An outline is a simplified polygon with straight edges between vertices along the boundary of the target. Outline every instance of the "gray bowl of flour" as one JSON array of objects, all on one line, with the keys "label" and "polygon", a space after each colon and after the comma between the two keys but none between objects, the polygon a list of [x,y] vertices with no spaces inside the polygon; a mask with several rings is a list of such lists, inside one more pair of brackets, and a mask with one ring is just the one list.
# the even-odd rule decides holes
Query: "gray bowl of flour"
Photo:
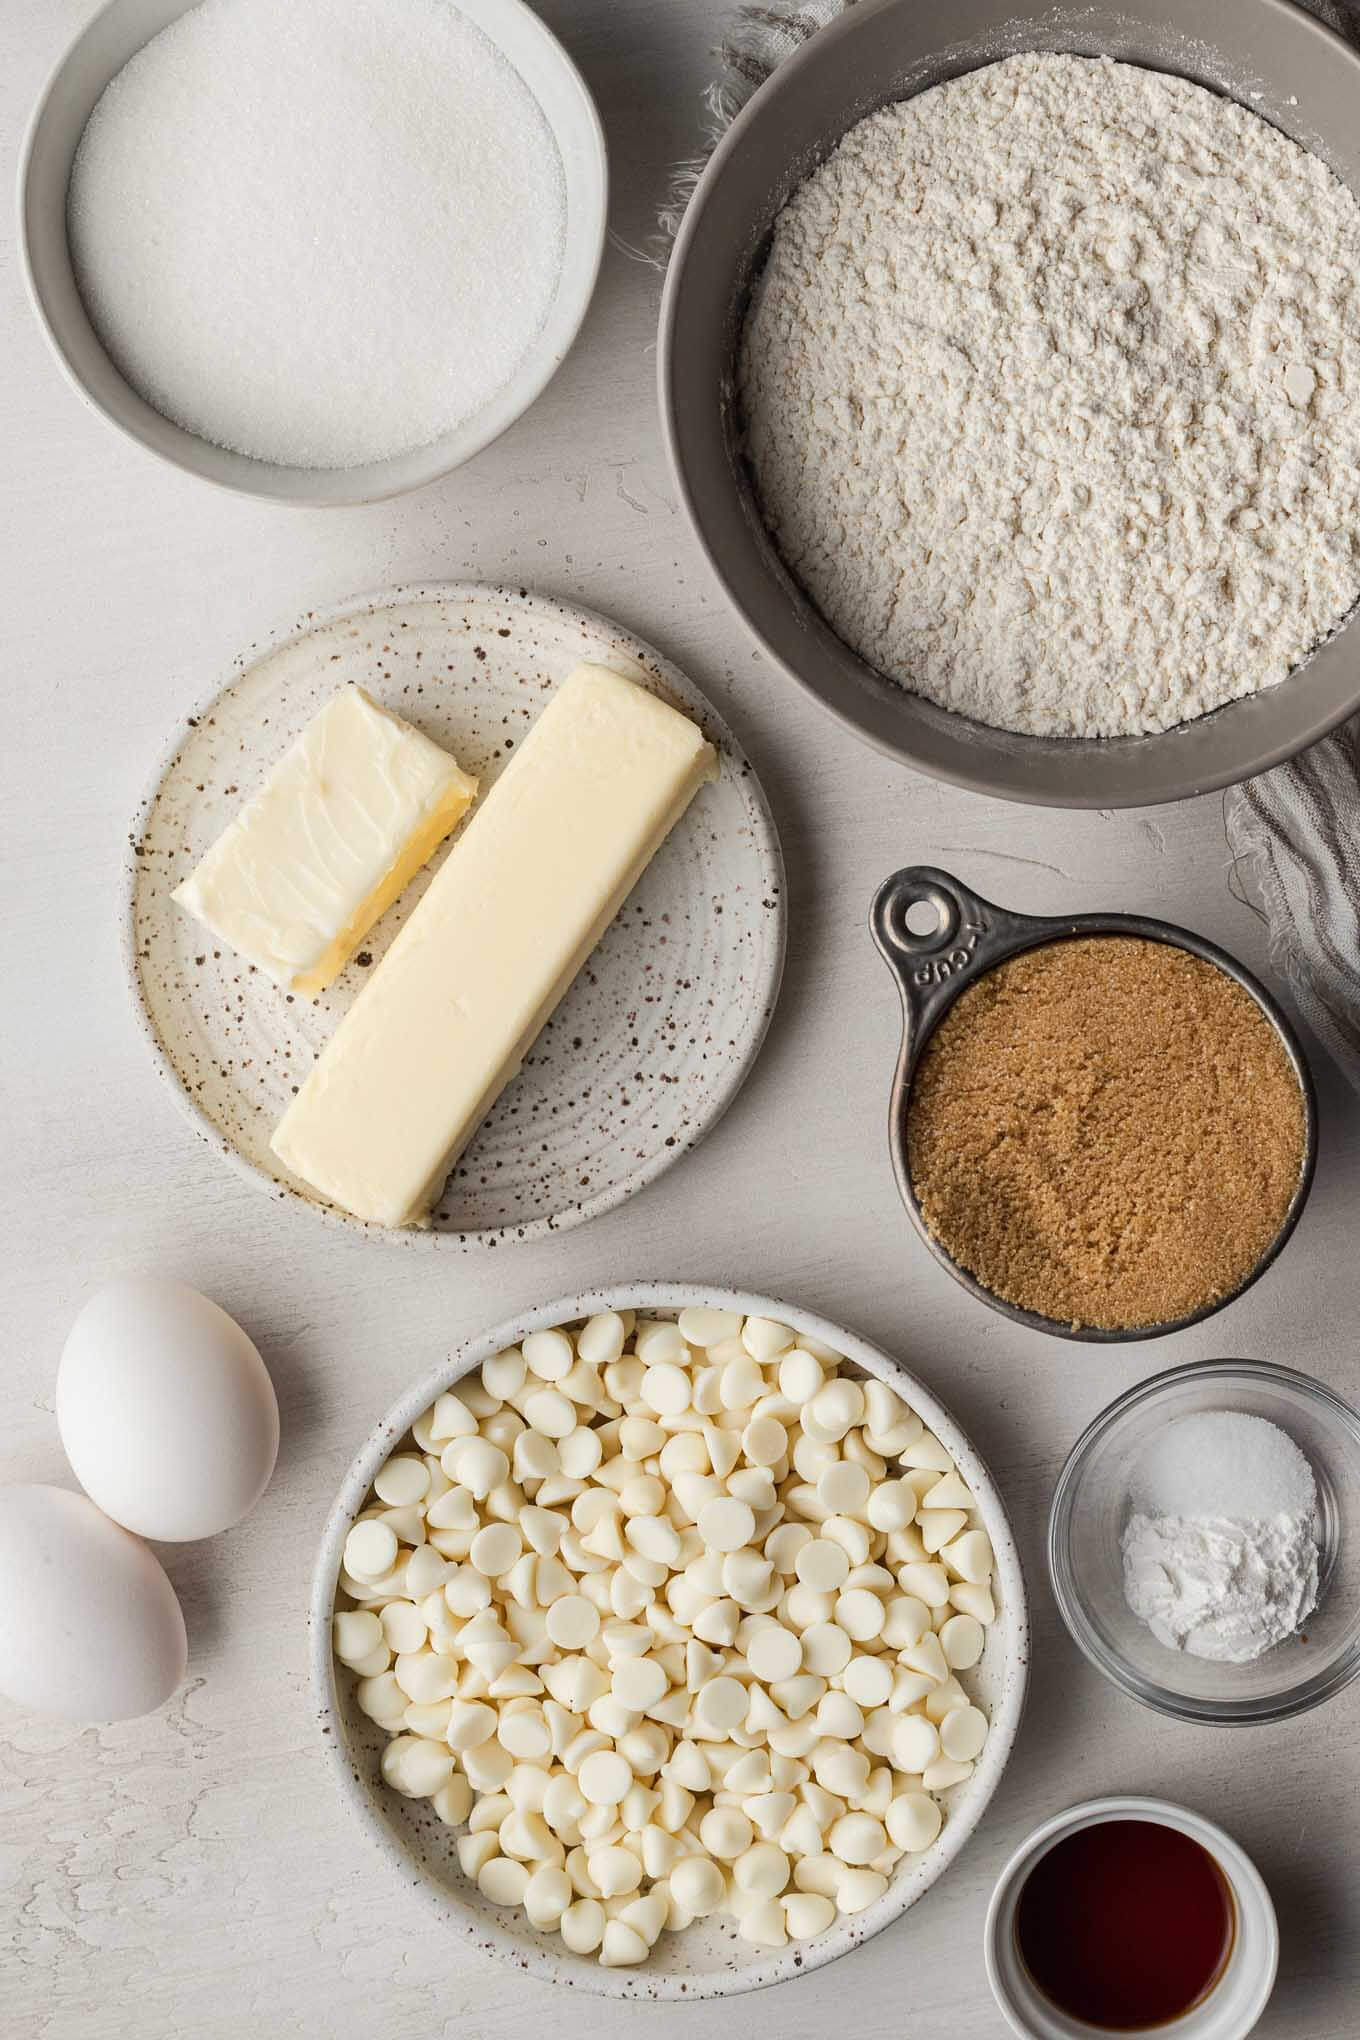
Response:
[{"label": "gray bowl of flour", "polygon": [[[1303,11],[1276,0],[1161,0],[1025,12],[1000,0],[956,0],[944,48],[938,18],[909,0],[862,0],[778,68],[723,137],[689,205],[671,262],[659,332],[661,415],[679,491],[708,562],[766,654],[856,733],[922,772],[997,796],[1040,805],[1117,808],[1183,799],[1245,779],[1301,751],[1360,707],[1355,517],[1322,477],[1347,474],[1338,358],[1289,308],[1332,296],[1342,355],[1360,348],[1360,299],[1343,274],[1326,284],[1313,215],[1360,221],[1347,194],[1360,195],[1360,55]],[[1032,53],[1137,65],[1182,125],[1170,144],[1154,119],[1130,166],[1106,160],[1118,121],[1098,99],[1068,108],[1053,80],[1018,74],[1004,137],[989,132],[982,70]],[[1294,232],[1253,250],[1254,284],[1230,239],[1211,247],[1200,225],[1212,193],[1249,180],[1253,152],[1261,179],[1272,152],[1294,158]],[[1007,227],[1026,202],[1025,142],[1045,175],[1042,86],[1052,131],[1097,138],[1100,178],[1073,196],[1068,226],[1037,202],[1035,237]],[[883,195],[915,148],[913,227],[894,243],[900,380],[865,374],[861,343],[881,328]],[[944,129],[876,135],[870,119],[951,81],[977,86],[977,151]],[[1105,297],[1062,324],[1046,273],[1067,262],[1097,264]],[[963,175],[975,195],[963,238],[939,208]],[[1062,451],[1074,432],[1095,448],[1097,487],[1082,497],[1083,462]],[[1151,179],[1138,218],[1121,217],[1118,178]],[[997,302],[1029,314],[1038,301],[1047,328],[1007,327]],[[1231,398],[1220,420],[1201,371],[1212,362]],[[1048,405],[1026,363],[1049,349]],[[977,246],[978,273],[956,266],[967,243]]]}]

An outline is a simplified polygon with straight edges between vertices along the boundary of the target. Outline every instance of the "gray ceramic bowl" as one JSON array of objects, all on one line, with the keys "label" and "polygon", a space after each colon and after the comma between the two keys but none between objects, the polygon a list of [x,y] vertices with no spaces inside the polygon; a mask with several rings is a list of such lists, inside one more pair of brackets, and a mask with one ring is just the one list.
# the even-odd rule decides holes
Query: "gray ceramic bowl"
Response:
[{"label": "gray ceramic bowl", "polygon": [[1052,806],[1103,807],[1150,804],[1188,797],[1250,777],[1311,744],[1360,706],[1360,650],[1352,621],[1285,684],[1162,735],[1094,741],[1047,739],[1002,732],[942,709],[878,676],[834,635],[780,564],[754,505],[734,432],[732,362],[751,284],[762,262],[773,220],[793,190],[866,113],[1025,48],[1107,55],[1184,75],[1239,100],[1321,156],[1360,192],[1360,54],[1288,0],[1124,0],[1118,5],[1026,7],[1023,0],[957,0],[945,11],[910,0],[861,0],[778,68],[723,137],[689,204],[671,261],[661,318],[659,365],[662,418],[674,474],[698,540],[727,595],[770,657],[858,734],[899,759],[939,778],[1010,799]]},{"label": "gray ceramic bowl", "polygon": [[66,202],[72,162],[87,120],[105,88],[137,51],[193,5],[195,0],[108,0],[60,60],[35,110],[22,151],[19,175],[19,230],[24,269],[34,310],[62,370],[81,396],[123,433],[173,465],[227,489],[275,502],[316,507],[376,501],[424,485],[463,463],[501,434],[536,400],[569,352],[590,303],[603,249],[607,203],[606,152],[600,120],[587,86],[559,42],[522,0],[460,0],[461,9],[496,44],[536,96],[561,152],[567,191],[567,227],[561,278],[544,326],[517,371],[484,408],[430,445],[340,470],[299,468],[253,459],[202,440],[161,415],[128,384],[91,326],[73,276],[66,229]]},{"label": "gray ceramic bowl", "polygon": [[[680,2001],[736,1994],[803,1975],[846,1953],[897,1919],[943,1875],[982,1817],[1009,1758],[1023,1709],[1029,1656],[1026,1592],[1015,1540],[997,1487],[967,1437],[923,1383],[877,1348],[816,1315],[767,1298],[705,1285],[642,1282],[544,1303],[468,1340],[405,1393],[366,1438],[345,1476],[323,1534],[312,1586],[310,1660],[323,1745],[348,1806],[407,1886],[432,1905],[449,1928],[473,1947],[556,1984],[599,1995]],[[945,1796],[946,1822],[939,1840],[920,1856],[903,1858],[883,1895],[860,1914],[840,1917],[821,1937],[772,1952],[738,1939],[732,1921],[702,1921],[681,1933],[663,1935],[647,1965],[612,1969],[567,1951],[558,1936],[535,1932],[521,1910],[496,1907],[461,1873],[452,1836],[424,1801],[404,1799],[383,1784],[378,1763],[385,1737],[355,1704],[353,1677],[336,1664],[331,1647],[331,1623],[344,1540],[377,1472],[418,1416],[447,1388],[527,1333],[615,1308],[666,1317],[695,1302],[776,1318],[845,1355],[853,1370],[888,1381],[937,1433],[972,1490],[995,1553],[994,1590],[999,1614],[973,1678],[991,1720],[989,1738],[972,1776]]]}]

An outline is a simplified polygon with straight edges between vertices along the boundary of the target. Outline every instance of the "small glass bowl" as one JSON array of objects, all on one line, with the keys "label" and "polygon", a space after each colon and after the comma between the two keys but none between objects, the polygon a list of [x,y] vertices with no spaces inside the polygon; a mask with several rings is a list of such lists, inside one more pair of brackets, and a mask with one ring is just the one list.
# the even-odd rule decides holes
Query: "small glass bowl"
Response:
[{"label": "small glass bowl", "polygon": [[[1071,1452],[1055,1488],[1048,1529],[1048,1563],[1055,1598],[1069,1631],[1086,1657],[1121,1689],[1146,1706],[1183,1720],[1219,1723],[1254,1723],[1290,1718],[1332,1697],[1360,1673],[1360,1416],[1330,1390],[1298,1372],[1266,1362],[1221,1359],[1181,1366],[1142,1383],[1111,1404],[1087,1429]],[[1130,1486],[1136,1467],[1154,1434],[1177,1417],[1223,1409],[1263,1417],[1283,1429],[1309,1458],[1318,1485],[1319,1604],[1297,1635],[1245,1665],[1219,1664],[1163,1646],[1124,1600],[1121,1537],[1130,1509]]]}]

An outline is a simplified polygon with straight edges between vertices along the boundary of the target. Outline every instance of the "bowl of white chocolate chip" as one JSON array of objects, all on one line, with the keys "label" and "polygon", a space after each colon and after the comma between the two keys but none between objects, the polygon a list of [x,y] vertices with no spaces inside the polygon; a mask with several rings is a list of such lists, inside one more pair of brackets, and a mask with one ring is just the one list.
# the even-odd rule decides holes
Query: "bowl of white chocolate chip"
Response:
[{"label": "bowl of white chocolate chip", "polygon": [[927,1388],[875,1347],[810,1314],[754,1296],[650,1283],[548,1303],[469,1341],[389,1411],[352,1462],[327,1524],[312,1590],[312,1665],[327,1750],[349,1806],[396,1866],[470,1942],[554,1981],[606,1995],[694,1999],[757,1988],[822,1966],[895,1920],[945,1871],[983,1814],[1010,1752],[1023,1704],[1029,1652],[1025,1589],[1013,1537],[995,1485],[967,1439]]}]

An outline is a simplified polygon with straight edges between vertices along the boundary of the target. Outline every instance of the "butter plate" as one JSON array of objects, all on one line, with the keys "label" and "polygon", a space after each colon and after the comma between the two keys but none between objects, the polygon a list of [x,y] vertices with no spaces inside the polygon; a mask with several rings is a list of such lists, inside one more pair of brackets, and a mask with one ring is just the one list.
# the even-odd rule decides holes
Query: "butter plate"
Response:
[{"label": "butter plate", "polygon": [[[719,715],[679,669],[604,617],[518,588],[463,584],[399,588],[316,614],[242,657],[230,682],[178,732],[131,827],[123,915],[125,963],[136,1011],[160,1074],[199,1133],[256,1186],[333,1222],[408,1245],[494,1245],[564,1230],[619,1204],[695,1146],[731,1101],[758,1052],[778,993],[785,943],[784,877],[777,833],[759,783]],[[340,687],[353,682],[424,731],[480,779],[483,797],[558,682],[582,660],[611,665],[693,716],[720,752],[720,780],[703,790],[649,867],[454,1171],[426,1229],[383,1232],[341,1212],[281,1170],[268,1141],[298,1085],[442,861],[438,854],[370,933],[358,955],[316,1001],[293,997],[212,938],[170,896],[307,722]]]}]

